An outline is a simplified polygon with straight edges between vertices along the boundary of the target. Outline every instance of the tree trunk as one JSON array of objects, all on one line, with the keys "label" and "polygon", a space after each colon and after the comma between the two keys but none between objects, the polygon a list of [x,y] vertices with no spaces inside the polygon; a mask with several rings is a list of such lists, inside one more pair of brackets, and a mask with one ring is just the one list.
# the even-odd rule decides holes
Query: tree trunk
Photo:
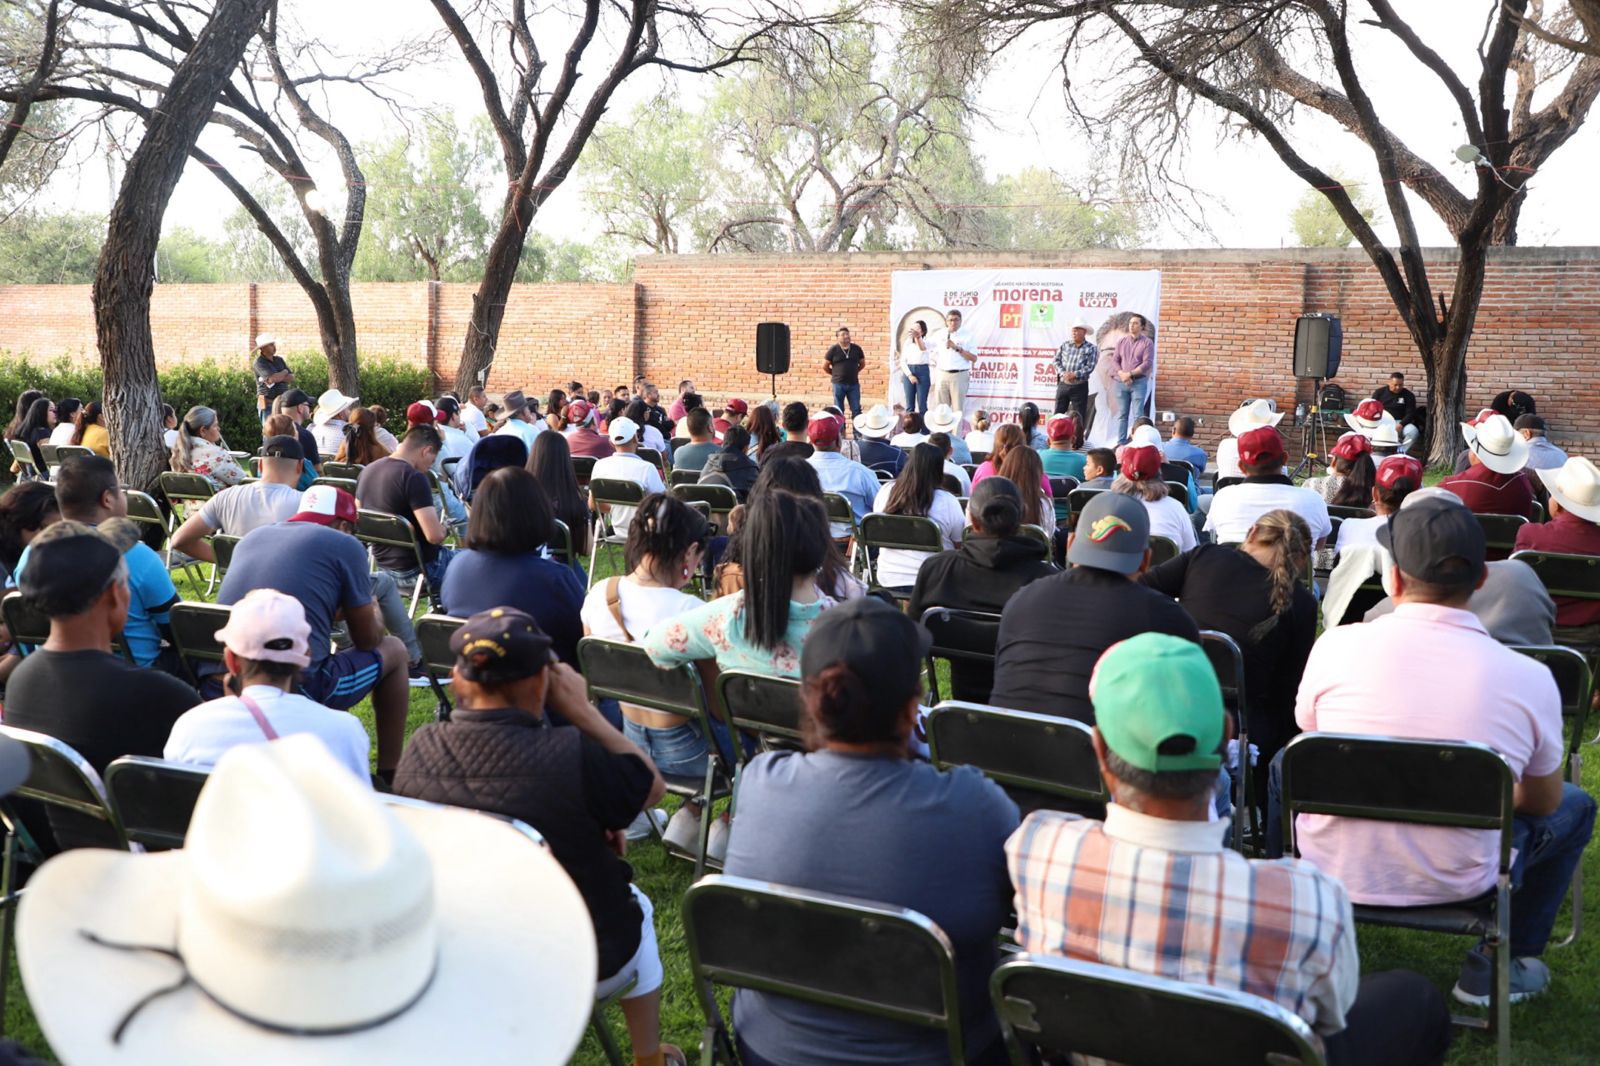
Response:
[{"label": "tree trunk", "polygon": [[211,113],[215,101],[272,0],[217,0],[212,16],[185,59],[179,64],[137,150],[130,160],[110,220],[93,288],[98,346],[105,376],[104,401],[111,452],[124,484],[148,487],[167,466],[162,440],[160,397],[149,314],[154,275],[154,259],[164,213],[190,152]]},{"label": "tree trunk", "polygon": [[534,210],[530,200],[524,198],[520,204],[509,205],[486,259],[483,277],[473,299],[473,308],[455,381],[456,394],[464,397],[473,386],[487,383],[488,372],[495,358],[498,336],[510,290],[514,282],[527,232],[520,219],[531,219]]},{"label": "tree trunk", "polygon": [[359,370],[357,357],[356,326],[347,274],[323,284],[331,305],[333,335],[329,337],[327,329],[323,328],[323,341],[329,364],[330,386],[350,396],[359,396]]}]

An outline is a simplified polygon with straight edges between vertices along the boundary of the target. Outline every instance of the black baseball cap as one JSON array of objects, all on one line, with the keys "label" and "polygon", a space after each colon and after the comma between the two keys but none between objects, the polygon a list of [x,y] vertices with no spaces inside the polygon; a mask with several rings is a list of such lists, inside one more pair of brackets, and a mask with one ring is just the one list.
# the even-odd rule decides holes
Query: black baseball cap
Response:
[{"label": "black baseball cap", "polygon": [[801,676],[808,679],[819,675],[829,667],[839,664],[848,666],[866,688],[872,701],[900,707],[920,690],[922,664],[931,645],[931,634],[918,622],[873,595],[849,601],[821,613],[806,638],[801,655]]},{"label": "black baseball cap", "polygon": [[273,458],[303,461],[304,457],[304,450],[297,437],[286,435],[276,435],[266,440],[261,453],[264,458]]},{"label": "black baseball cap", "polygon": [[32,606],[47,616],[56,617],[81,612],[110,582],[124,551],[96,529],[74,522],[64,521],[41,533],[30,546],[28,564],[18,583],[22,596]]},{"label": "black baseball cap", "polygon": [[466,680],[487,684],[507,683],[533,676],[550,664],[552,641],[529,614],[510,607],[497,607],[471,616],[451,637],[450,648],[457,657],[457,669]]},{"label": "black baseball cap", "polygon": [[448,417],[452,417],[459,413],[461,406],[460,401],[447,394],[434,401],[434,406],[438,412]]},{"label": "black baseball cap", "polygon": [[284,395],[284,407],[295,407],[313,404],[313,399],[304,391],[298,388],[294,388],[287,391]]},{"label": "black baseball cap", "polygon": [[1475,581],[1486,572],[1486,539],[1479,519],[1460,501],[1438,497],[1412,498],[1377,531],[1377,542],[1391,553],[1396,566],[1402,573],[1423,581],[1442,584],[1455,584],[1462,580],[1464,572],[1470,572]]}]

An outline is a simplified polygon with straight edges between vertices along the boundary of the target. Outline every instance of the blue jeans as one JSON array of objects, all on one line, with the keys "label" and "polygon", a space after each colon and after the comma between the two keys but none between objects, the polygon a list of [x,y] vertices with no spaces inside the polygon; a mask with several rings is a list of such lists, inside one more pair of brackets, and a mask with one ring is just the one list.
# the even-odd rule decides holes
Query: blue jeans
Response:
[{"label": "blue jeans", "polygon": [[1148,402],[1150,394],[1150,380],[1148,376],[1140,376],[1126,383],[1117,378],[1113,382],[1113,392],[1117,413],[1117,444],[1125,444],[1130,440],[1129,425],[1131,420],[1147,414]]},{"label": "blue jeans", "polygon": [[[648,728],[625,718],[623,725],[624,735],[648,754],[659,771],[663,774],[704,777],[710,747],[699,725],[691,722],[667,729]],[[713,731],[724,759],[732,757],[731,739],[725,725],[720,722],[712,722]]]},{"label": "blue jeans", "polygon": [[904,396],[904,404],[907,412],[923,413],[927,411],[931,384],[930,367],[926,364],[908,367],[915,380],[909,380],[902,376],[900,381]]},{"label": "blue jeans", "polygon": [[861,413],[860,384],[845,384],[833,383],[832,388],[834,405],[838,407],[852,419]]}]

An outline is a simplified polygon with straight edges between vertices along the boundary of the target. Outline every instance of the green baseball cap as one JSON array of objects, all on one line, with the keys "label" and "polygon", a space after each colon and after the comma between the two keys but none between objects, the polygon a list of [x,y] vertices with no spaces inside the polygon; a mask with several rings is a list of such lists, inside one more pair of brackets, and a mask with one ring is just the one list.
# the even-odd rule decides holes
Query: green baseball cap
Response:
[{"label": "green baseball cap", "polygon": [[1217,677],[1203,649],[1193,642],[1167,634],[1145,633],[1112,645],[1098,660],[1088,685],[1097,727],[1108,749],[1133,766],[1153,773],[1219,769],[1226,737],[1225,710]]}]

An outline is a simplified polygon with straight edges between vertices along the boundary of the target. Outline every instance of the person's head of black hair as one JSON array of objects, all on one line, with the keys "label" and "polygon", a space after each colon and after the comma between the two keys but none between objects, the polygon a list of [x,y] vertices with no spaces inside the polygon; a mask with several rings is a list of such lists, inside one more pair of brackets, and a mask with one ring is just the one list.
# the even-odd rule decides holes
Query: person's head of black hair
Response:
[{"label": "person's head of black hair", "polygon": [[824,563],[832,536],[825,509],[819,499],[786,491],[752,492],[741,536],[743,540],[742,561],[745,579],[744,604],[745,638],[756,647],[768,651],[778,648],[787,631],[793,582],[796,577],[815,575]]},{"label": "person's head of black hair", "polygon": [[624,416],[643,427],[647,419],[648,404],[642,396],[635,396],[627,405],[624,411]]},{"label": "person's head of black hair", "polygon": [[685,422],[687,430],[691,438],[701,439],[711,437],[713,422],[710,412],[702,407],[698,407],[689,411]]},{"label": "person's head of black hair", "polygon": [[901,515],[927,516],[931,509],[935,494],[942,487],[944,455],[929,443],[920,443],[910,450],[904,467],[895,479],[884,509],[885,513]]},{"label": "person's head of black hair", "polygon": [[1118,465],[1114,450],[1106,448],[1093,448],[1086,451],[1086,458],[1092,460],[1105,476],[1114,476],[1118,470]]},{"label": "person's head of black hair", "polygon": [[110,460],[97,455],[70,457],[58,467],[55,483],[55,494],[61,515],[66,518],[92,525],[99,521],[110,507],[106,498],[108,493],[114,498],[120,490],[120,484],[114,464]]},{"label": "person's head of black hair", "polygon": [[[75,397],[68,397],[57,402],[57,416],[58,424],[70,423],[75,420],[83,406],[83,401]],[[170,405],[163,405],[164,411],[170,410]]]},{"label": "person's head of black hair", "polygon": [[435,425],[425,424],[417,424],[409,428],[402,439],[402,443],[410,452],[418,449],[438,451],[443,448],[443,439],[441,433]]},{"label": "person's head of black hair", "polygon": [[483,479],[473,496],[467,531],[467,548],[503,555],[524,555],[536,552],[549,542],[552,528],[550,505],[546,494],[533,474],[522,466],[507,466],[492,471]]},{"label": "person's head of black hair", "polygon": [[606,409],[605,421],[608,423],[623,415],[629,406],[629,402],[625,400],[614,397]]},{"label": "person's head of black hair", "polygon": [[16,439],[31,443],[41,431],[49,432],[49,420],[52,403],[47,397],[41,396],[30,405],[18,430]]},{"label": "person's head of black hair", "polygon": [[794,401],[784,406],[782,410],[781,421],[782,428],[787,432],[793,434],[802,434],[806,432],[809,421],[809,414],[808,409],[804,403]]},{"label": "person's head of black hair", "polygon": [[1038,406],[1031,402],[1025,402],[1019,409],[1018,421],[1024,433],[1025,440],[1031,442],[1035,431],[1040,421],[1040,412]]},{"label": "person's head of black hair", "polygon": [[722,445],[724,451],[742,454],[747,451],[750,443],[750,434],[747,428],[741,425],[733,425],[724,433]]},{"label": "person's head of black hair", "polygon": [[919,435],[924,433],[925,427],[922,415],[916,412],[908,412],[903,419],[901,430],[904,434]]},{"label": "person's head of black hair", "polygon": [[681,399],[686,412],[691,412],[695,410],[704,408],[704,398],[699,394],[694,392],[690,392],[682,395]]},{"label": "person's head of black hair", "polygon": [[14,573],[24,547],[32,537],[59,517],[59,506],[52,486],[42,481],[28,481],[15,484],[0,497],[0,563],[9,572]]},{"label": "person's head of black hair", "polygon": [[1017,486],[1006,477],[995,475],[982,479],[972,490],[967,509],[969,521],[980,533],[999,538],[1007,538],[1019,534],[1023,521],[1023,502]]},{"label": "person's head of black hair", "polygon": [[927,443],[937,449],[943,457],[947,458],[953,453],[953,443],[949,433],[939,432],[929,435]]},{"label": "person's head of black hair", "polygon": [[685,556],[693,546],[705,544],[711,532],[709,523],[703,514],[676,497],[663,493],[653,493],[643,500],[629,525],[625,555],[627,568],[631,572],[642,564],[654,571],[665,571],[682,567]]},{"label": "person's head of black hair", "polygon": [[1196,424],[1194,419],[1189,416],[1183,416],[1176,420],[1174,432],[1176,436],[1183,438],[1188,438],[1192,437],[1196,429]]},{"label": "person's head of black hair", "polygon": [[6,439],[15,439],[27,413],[35,401],[44,395],[39,389],[28,389],[20,393],[16,402],[14,414],[6,428],[5,435]]},{"label": "person's head of black hair", "polygon": [[802,457],[776,457],[763,464],[750,492],[751,499],[768,490],[780,489],[809,496],[820,500],[823,494],[821,483],[815,468]]},{"label": "person's head of black hair", "polygon": [[580,550],[586,544],[589,512],[587,497],[578,485],[568,441],[562,433],[547,432],[537,435],[526,463],[526,469],[532,473],[549,502],[553,517],[565,523],[576,547]]},{"label": "person's head of black hair", "polygon": [[1536,436],[1545,436],[1547,432],[1547,423],[1543,416],[1537,414],[1529,413],[1519,416],[1514,422],[1514,429],[1521,431],[1525,430]]},{"label": "person's head of black hair", "polygon": [[560,413],[565,407],[567,397],[565,392],[559,388],[552,388],[547,395],[546,408],[550,413]]}]

